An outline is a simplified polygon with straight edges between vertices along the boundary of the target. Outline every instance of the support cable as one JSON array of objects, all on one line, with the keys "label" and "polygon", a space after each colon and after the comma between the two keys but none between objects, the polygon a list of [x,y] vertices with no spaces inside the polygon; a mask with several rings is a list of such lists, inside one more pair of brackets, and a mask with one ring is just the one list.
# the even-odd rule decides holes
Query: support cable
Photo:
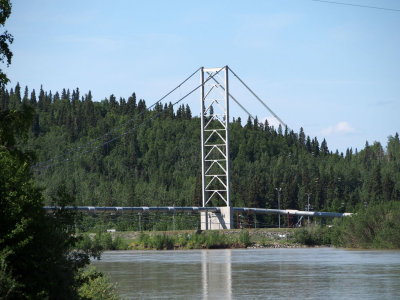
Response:
[{"label": "support cable", "polygon": [[230,67],[229,69],[234,76],[239,80],[260,103],[276,118],[283,126],[283,127],[287,127],[287,126],[272,110],[266,105],[264,101],[260,100],[262,99],[256,95],[246,84]]},{"label": "support cable", "polygon": [[32,168],[37,168],[43,165],[49,164],[50,163],[58,159],[69,155],[73,153],[84,149],[89,147],[101,139],[106,137],[110,135],[116,131],[124,127],[135,120],[140,116],[144,114],[147,110],[148,111],[167,97],[174,92],[184,84],[197,73],[200,69],[199,67],[195,72],[194,72],[177,86],[154,103],[145,110],[130,119],[122,124],[118,125],[108,132],[90,141],[85,144],[72,149],[72,150],[63,153],[54,157],[54,158],[44,161],[38,163],[32,166]]},{"label": "support cable", "polygon": [[[248,114],[248,116],[249,116],[254,120],[255,120],[254,116],[243,106],[240,103],[233,95],[229,93],[229,97],[233,100],[234,100],[235,103],[239,105],[240,108]],[[218,84],[221,89],[225,92],[225,89],[223,85],[218,81],[214,78],[212,79]],[[209,74],[211,73],[207,72],[208,75],[211,75]]]},{"label": "support cable", "polygon": [[[241,104],[233,95],[229,93],[229,96],[250,118],[255,121],[257,119],[242,105]],[[225,89],[223,85],[214,78],[213,79],[224,92],[225,90]],[[258,125],[260,126],[264,126],[264,124],[263,123],[258,121]],[[210,74],[208,71],[207,73],[210,75]]]},{"label": "support cable", "polygon": [[[134,131],[146,124],[155,119],[163,113],[165,112],[164,110],[157,113],[151,117],[145,120],[141,123],[127,131],[101,144],[88,149],[88,150],[81,152],[71,157],[60,161],[54,162],[54,160],[49,160],[52,162],[40,168],[37,168],[39,171],[50,167],[56,165],[75,159],[95,150],[121,138]],[[219,70],[213,75],[209,77],[201,84],[196,87],[172,104],[172,106],[174,106],[189,96],[202,86],[204,84],[218,74],[223,68]]]},{"label": "support cable", "polygon": [[310,1],[326,3],[332,4],[349,6],[365,8],[372,9],[382,10],[391,11],[400,12],[400,9],[397,9],[385,7],[372,6],[359,4],[351,3],[340,2],[336,1],[320,0],[312,0]]}]

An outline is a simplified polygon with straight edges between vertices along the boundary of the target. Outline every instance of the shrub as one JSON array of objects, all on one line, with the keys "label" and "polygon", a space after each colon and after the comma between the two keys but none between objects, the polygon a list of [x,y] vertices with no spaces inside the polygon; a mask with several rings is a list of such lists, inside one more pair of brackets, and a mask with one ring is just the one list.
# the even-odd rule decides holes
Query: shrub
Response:
[{"label": "shrub", "polygon": [[128,248],[128,242],[123,239],[119,236],[116,236],[113,241],[113,248],[116,250],[127,250]]},{"label": "shrub", "polygon": [[202,233],[196,232],[196,233],[190,236],[187,244],[189,249],[199,248],[203,248],[203,246],[205,247],[206,240],[206,236]]},{"label": "shrub", "polygon": [[319,245],[330,245],[331,243],[331,237],[330,228],[325,227],[318,225],[313,225],[301,228],[300,228],[295,231],[295,240],[296,242],[301,244],[310,246]]},{"label": "shrub", "polygon": [[165,234],[161,235],[154,235],[151,239],[152,243],[152,248],[154,248],[158,250],[162,250],[165,249],[169,250],[174,248],[174,244],[173,239]]},{"label": "shrub", "polygon": [[245,231],[241,231],[239,235],[239,242],[245,247],[249,247],[247,246],[251,245],[250,236],[248,231],[247,230]]},{"label": "shrub", "polygon": [[205,244],[206,248],[210,249],[217,248],[222,248],[226,247],[226,245],[225,240],[223,235],[219,234],[219,232],[215,231],[206,235]]},{"label": "shrub", "polygon": [[143,232],[140,232],[138,239],[139,245],[140,243],[143,247],[144,248],[148,248],[150,245],[150,236],[142,231]]},{"label": "shrub", "polygon": [[81,283],[78,292],[81,299],[90,299],[115,300],[120,299],[118,293],[117,289],[115,284],[111,283],[110,281],[103,273],[99,272],[94,268],[89,268],[80,272],[78,281]]},{"label": "shrub", "polygon": [[337,228],[334,229],[334,233],[332,237],[332,243],[336,246],[356,248],[399,249],[400,247],[400,202],[388,202],[386,203],[379,203],[372,205],[365,209],[363,208],[351,217],[342,219],[337,221]]}]

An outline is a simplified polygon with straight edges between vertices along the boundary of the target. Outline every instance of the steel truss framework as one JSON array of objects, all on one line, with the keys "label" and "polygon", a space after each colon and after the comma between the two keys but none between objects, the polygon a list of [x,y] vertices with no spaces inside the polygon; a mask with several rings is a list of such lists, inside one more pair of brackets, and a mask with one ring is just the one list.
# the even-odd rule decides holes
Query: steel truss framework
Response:
[{"label": "steel truss framework", "polygon": [[231,206],[230,197],[230,168],[229,145],[229,101],[228,66],[220,68],[201,68],[201,128],[202,170],[202,203],[204,208],[209,204],[215,206]]}]

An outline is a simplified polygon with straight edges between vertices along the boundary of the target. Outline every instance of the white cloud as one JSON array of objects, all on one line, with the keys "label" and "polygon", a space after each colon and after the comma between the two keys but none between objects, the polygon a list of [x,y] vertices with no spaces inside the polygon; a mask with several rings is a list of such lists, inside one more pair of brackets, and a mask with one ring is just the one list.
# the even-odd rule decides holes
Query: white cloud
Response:
[{"label": "white cloud", "polygon": [[328,136],[334,134],[341,135],[339,134],[344,134],[353,133],[356,131],[354,127],[353,127],[346,121],[342,121],[333,126],[330,126],[326,128],[321,131],[322,134]]},{"label": "white cloud", "polygon": [[261,121],[264,125],[265,121],[266,120],[267,120],[270,127],[272,126],[276,129],[278,128],[280,123],[275,117],[271,116],[267,117],[265,117],[261,119]]}]

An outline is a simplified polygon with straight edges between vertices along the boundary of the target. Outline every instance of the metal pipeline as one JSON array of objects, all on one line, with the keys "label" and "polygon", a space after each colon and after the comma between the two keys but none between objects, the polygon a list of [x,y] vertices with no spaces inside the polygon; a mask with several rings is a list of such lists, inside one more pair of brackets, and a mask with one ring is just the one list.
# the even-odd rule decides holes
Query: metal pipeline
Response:
[{"label": "metal pipeline", "polygon": [[270,209],[254,208],[240,208],[234,207],[233,210],[235,212],[249,213],[260,214],[277,214],[284,215],[307,216],[315,217],[332,218],[337,218],[351,216],[352,214],[353,213],[348,213],[326,212],[309,211],[289,210]]},{"label": "metal pipeline", "polygon": [[[168,213],[181,212],[218,212],[221,210],[217,207],[176,207],[172,206],[162,207],[148,207],[144,206],[140,207],[119,207],[97,206],[66,206],[65,209],[74,210],[84,212],[140,212],[144,213],[149,212],[164,212]],[[61,210],[61,206],[45,206],[44,209],[47,211]]]},{"label": "metal pipeline", "polygon": [[[85,212],[140,212],[144,213],[153,212],[173,213],[178,212],[209,212],[220,213],[220,207],[177,207],[173,206],[157,207],[149,207],[145,206],[139,207],[120,207],[98,206],[68,206],[64,208]],[[283,215],[306,216],[314,217],[333,218],[338,218],[350,216],[353,214],[351,213],[323,212],[313,211],[287,210],[255,208],[233,207],[233,212],[251,213],[258,214],[278,214]],[[62,209],[58,206],[45,206],[44,209],[48,211],[52,211]]]}]

